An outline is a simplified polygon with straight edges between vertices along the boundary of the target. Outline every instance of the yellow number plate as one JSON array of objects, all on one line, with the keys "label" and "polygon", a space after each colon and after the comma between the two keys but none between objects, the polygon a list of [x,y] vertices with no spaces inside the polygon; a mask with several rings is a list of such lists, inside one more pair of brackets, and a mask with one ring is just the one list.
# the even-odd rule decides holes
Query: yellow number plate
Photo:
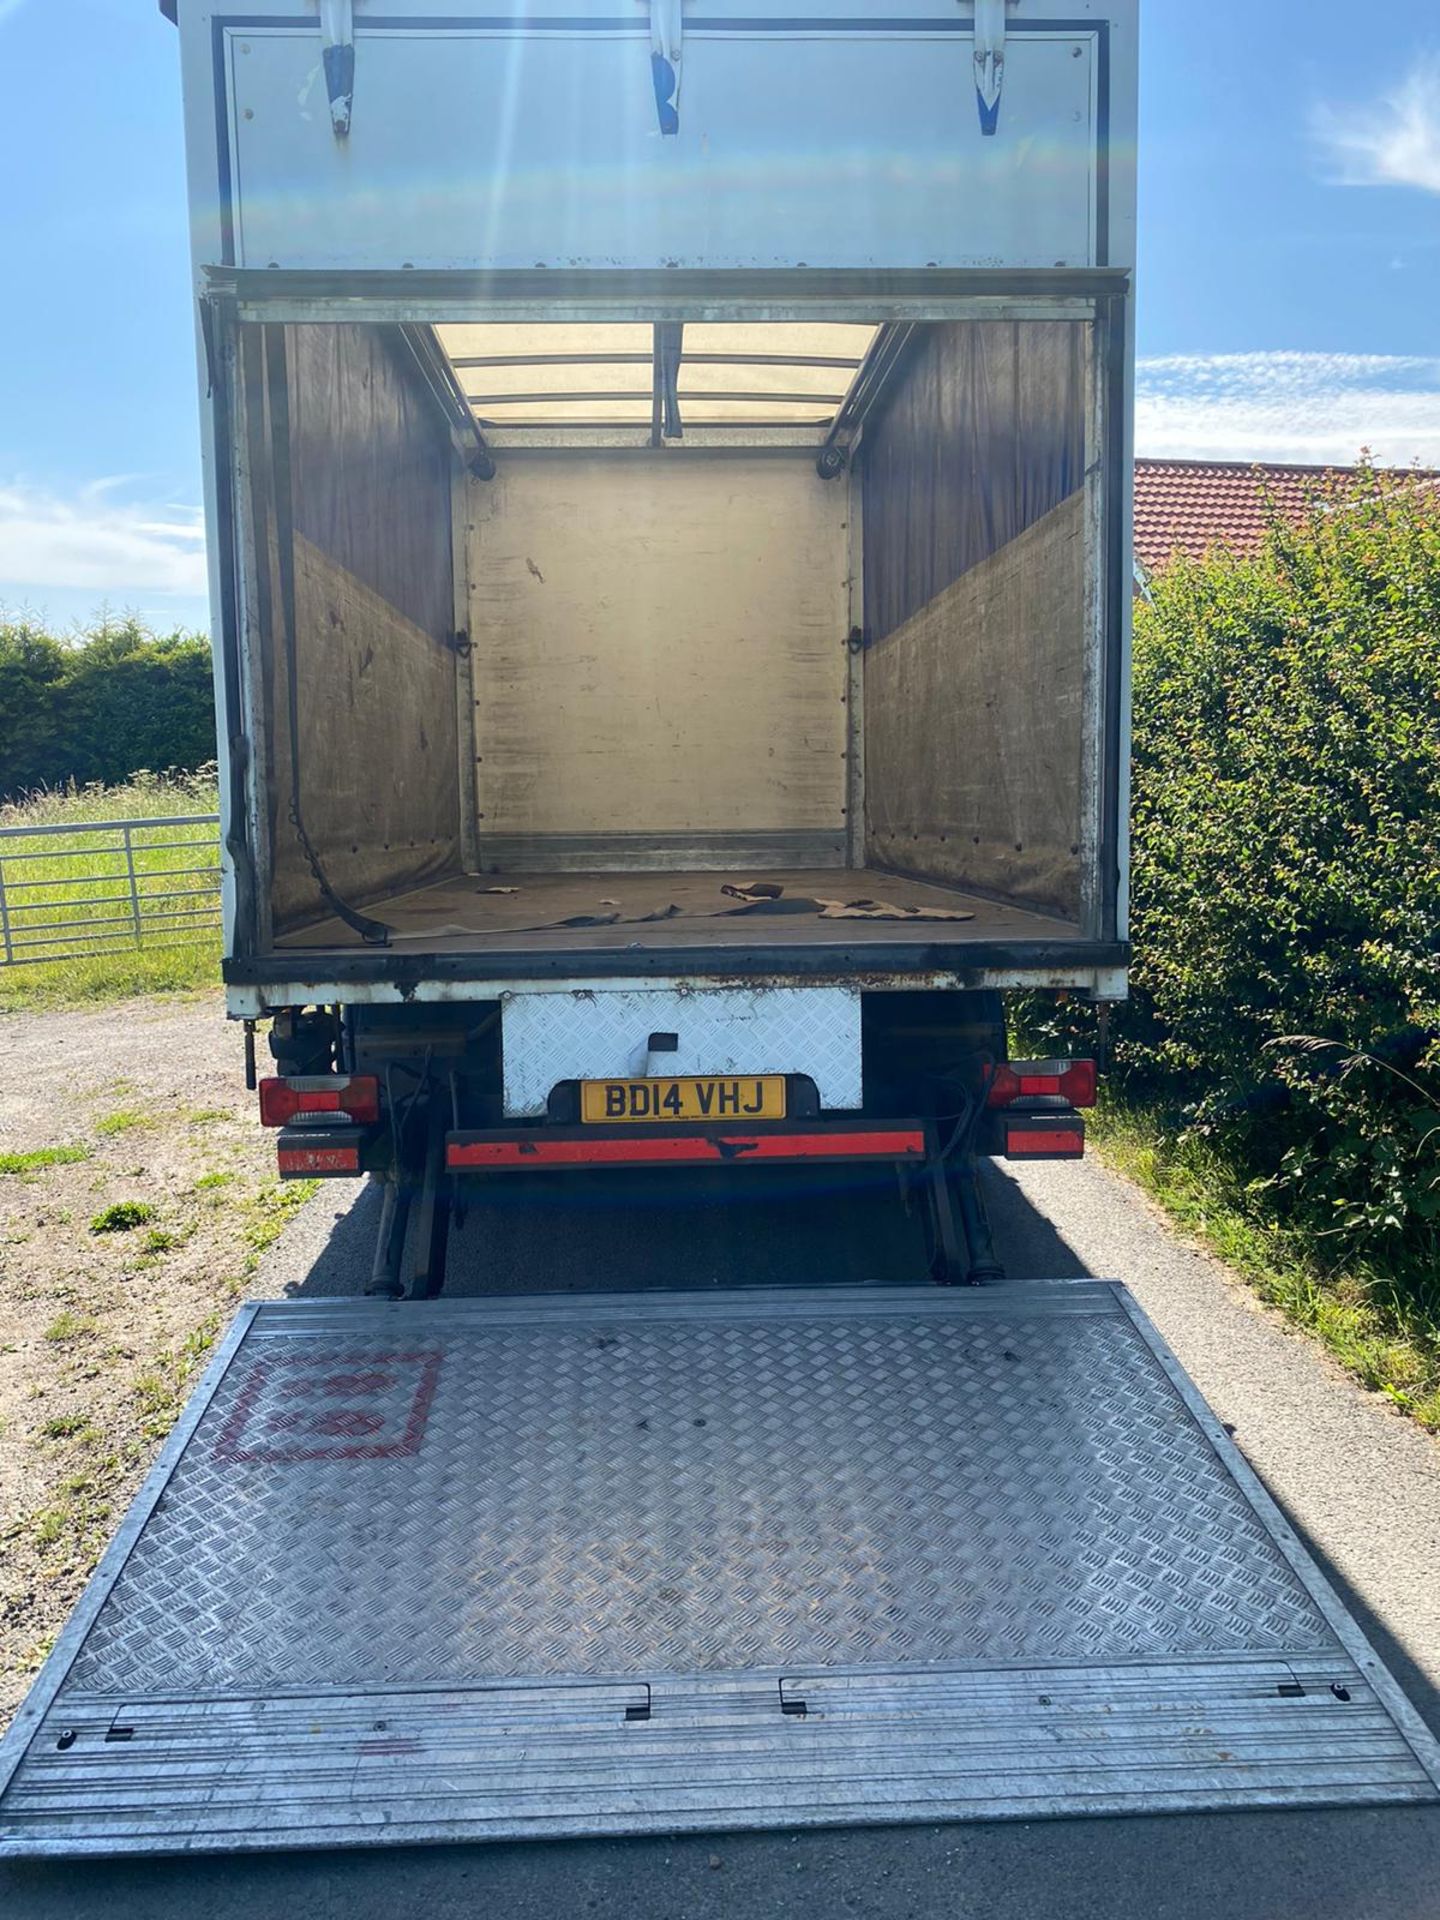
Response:
[{"label": "yellow number plate", "polygon": [[689,1123],[710,1121],[747,1122],[784,1119],[786,1112],[786,1082],[783,1076],[704,1077],[582,1082],[580,1115],[584,1123],[615,1124],[633,1122]]}]

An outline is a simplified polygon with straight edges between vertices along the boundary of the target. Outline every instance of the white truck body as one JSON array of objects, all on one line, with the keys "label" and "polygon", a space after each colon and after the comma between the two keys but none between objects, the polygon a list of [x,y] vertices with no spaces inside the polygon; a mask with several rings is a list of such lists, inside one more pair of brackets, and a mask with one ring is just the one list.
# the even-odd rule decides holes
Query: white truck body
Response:
[{"label": "white truck body", "polygon": [[[820,4],[531,6],[222,4],[180,0],[180,24],[203,383],[226,863],[226,978],[236,1017],[310,1004],[409,1005],[612,992],[671,996],[671,1027],[687,995],[803,991],[1072,987],[1104,999],[1123,995],[1136,17],[1131,0],[965,7],[944,0],[847,13]],[[912,922],[727,925],[719,885],[777,874],[791,895],[894,906]],[[652,341],[681,326],[678,436],[651,421]],[[314,867],[341,903],[391,936],[372,946],[335,918]],[[307,846],[290,816],[291,722]],[[433,431],[446,472],[415,478]],[[287,714],[285,647],[293,646],[299,697]],[[829,447],[844,470],[822,481],[814,462]]]}]

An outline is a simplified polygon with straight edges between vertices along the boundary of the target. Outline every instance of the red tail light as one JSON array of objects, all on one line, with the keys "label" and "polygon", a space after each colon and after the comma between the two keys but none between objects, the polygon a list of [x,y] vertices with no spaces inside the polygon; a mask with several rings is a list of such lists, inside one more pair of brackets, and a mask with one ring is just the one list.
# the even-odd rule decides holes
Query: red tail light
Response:
[{"label": "red tail light", "polygon": [[265,1078],[259,1082],[260,1119],[265,1127],[282,1127],[310,1115],[341,1116],[357,1124],[373,1123],[379,1119],[379,1085],[377,1077],[368,1075],[346,1076],[324,1075],[307,1077]]},{"label": "red tail light", "polygon": [[1009,1106],[1016,1101],[1039,1098],[1060,1098],[1076,1109],[1093,1107],[1096,1101],[1097,1067],[1093,1059],[1014,1062],[1003,1064],[997,1068],[988,1090],[987,1105],[993,1108]]}]

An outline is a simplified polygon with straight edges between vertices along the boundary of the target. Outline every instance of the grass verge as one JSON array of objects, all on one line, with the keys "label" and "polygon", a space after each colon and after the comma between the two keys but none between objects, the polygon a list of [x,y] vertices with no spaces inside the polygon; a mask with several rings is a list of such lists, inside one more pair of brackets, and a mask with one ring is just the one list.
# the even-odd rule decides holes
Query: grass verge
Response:
[{"label": "grass verge", "polygon": [[1440,1319],[1405,1299],[1383,1272],[1329,1268],[1314,1240],[1264,1218],[1242,1175],[1205,1141],[1176,1131],[1156,1111],[1110,1100],[1095,1113],[1090,1136],[1103,1162],[1141,1186],[1175,1223],[1242,1276],[1263,1299],[1313,1335],[1366,1386],[1381,1393],[1431,1432],[1440,1432]]},{"label": "grass verge", "polygon": [[78,1145],[58,1145],[17,1152],[0,1153],[0,1174],[28,1176],[50,1167],[82,1163],[90,1158],[90,1148]]},{"label": "grass verge", "polygon": [[[207,845],[214,827],[148,829],[136,842],[134,853],[136,887],[145,935],[142,944],[120,945],[129,935],[128,874],[122,847],[98,840],[92,825],[99,821],[197,815],[216,811],[218,788],[209,769],[190,775],[139,775],[123,785],[39,792],[0,807],[0,826],[14,829],[72,827],[74,831],[4,840],[12,937],[17,941],[62,941],[71,927],[78,944],[61,958],[0,966],[0,1013],[43,1009],[202,988],[219,981],[219,930],[202,922],[215,911],[215,895],[203,893],[206,873],[218,874],[219,848]],[[96,952],[86,943],[98,932],[108,935],[112,951]]]},{"label": "grass verge", "polygon": [[168,993],[202,990],[218,985],[220,974],[219,942],[213,937],[203,942],[187,943],[173,947],[143,947],[130,952],[61,961],[53,964],[0,968],[0,1013],[46,1010]]}]

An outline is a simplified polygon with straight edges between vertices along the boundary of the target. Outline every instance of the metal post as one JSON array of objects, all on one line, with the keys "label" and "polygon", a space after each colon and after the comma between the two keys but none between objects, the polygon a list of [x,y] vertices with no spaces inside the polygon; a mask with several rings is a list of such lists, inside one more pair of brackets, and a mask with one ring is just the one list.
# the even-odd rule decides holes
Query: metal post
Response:
[{"label": "metal post", "polygon": [[6,895],[4,876],[4,862],[0,859],[0,939],[3,939],[4,959],[5,964],[12,964],[14,957],[8,903]]},{"label": "metal post", "polygon": [[983,1196],[978,1183],[978,1162],[973,1152],[967,1150],[953,1158],[947,1171],[968,1250],[969,1266],[966,1277],[969,1284],[981,1286],[999,1283],[1005,1279],[1005,1272],[996,1255]]},{"label": "metal post", "polygon": [[140,906],[134,859],[134,853],[130,823],[126,822],[122,828],[131,903],[134,934],[137,946],[141,944],[142,931],[141,926]]},{"label": "metal post", "polygon": [[412,1195],[410,1185],[400,1167],[396,1165],[385,1176],[380,1223],[378,1227],[370,1280],[365,1289],[367,1294],[395,1298],[400,1297],[404,1291],[401,1269],[406,1242]]},{"label": "metal post", "polygon": [[446,1110],[438,1089],[432,1087],[420,1117],[425,1127],[424,1167],[422,1181],[416,1202],[417,1220],[405,1295],[409,1299],[435,1298],[443,1289],[450,1223],[453,1182],[445,1166]]}]

